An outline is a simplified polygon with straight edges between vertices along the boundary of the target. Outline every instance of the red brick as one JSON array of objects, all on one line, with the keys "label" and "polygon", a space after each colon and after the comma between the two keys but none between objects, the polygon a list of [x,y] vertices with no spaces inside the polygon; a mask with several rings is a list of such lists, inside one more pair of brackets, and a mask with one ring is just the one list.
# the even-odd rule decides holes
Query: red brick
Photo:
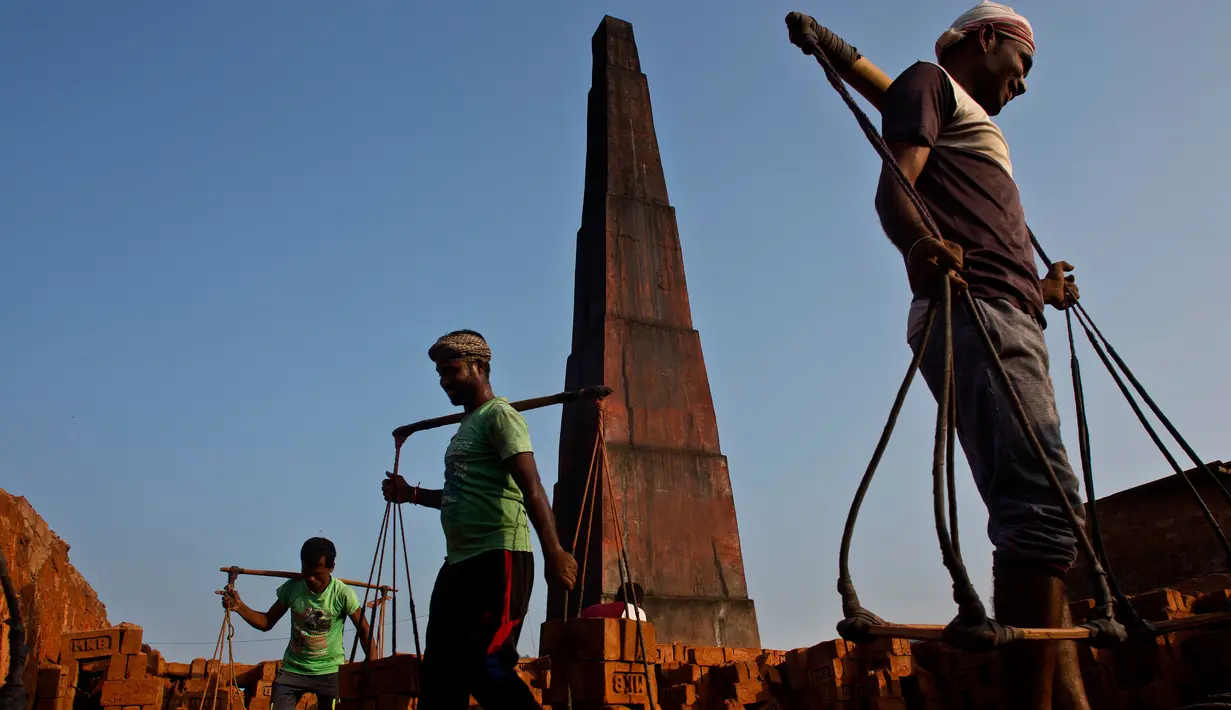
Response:
[{"label": "red brick", "polygon": [[695,684],[701,681],[704,675],[704,669],[700,666],[692,664],[683,664],[671,669],[661,672],[665,683],[668,685],[687,684]]},{"label": "red brick", "polygon": [[156,677],[139,680],[107,681],[103,683],[100,704],[104,706],[154,705],[161,705],[164,689],[164,682]]},{"label": "red brick", "polygon": [[688,662],[696,665],[707,666],[718,666],[723,664],[725,656],[723,648],[718,647],[687,647],[687,658]]},{"label": "red brick", "polygon": [[747,662],[732,663],[713,668],[710,675],[725,685],[732,686],[761,682],[762,678],[759,666],[754,662]]},{"label": "red brick", "polygon": [[214,688],[216,684],[214,678],[190,678],[185,680],[183,684],[183,688],[186,693],[201,693]]},{"label": "red brick", "polygon": [[647,704],[651,690],[657,698],[654,668],[649,668],[649,687],[646,683],[646,666],[638,663],[584,661],[572,664],[569,669],[569,686],[574,703],[608,705]]},{"label": "red brick", "polygon": [[724,661],[728,663],[748,661],[754,661],[762,654],[761,649],[751,648],[735,648],[723,647]]},{"label": "red brick", "polygon": [[126,657],[127,661],[125,675],[126,679],[141,679],[147,677],[148,665],[150,660],[150,656],[143,654],[134,654]]},{"label": "red brick", "polygon": [[205,671],[205,677],[215,677],[219,676],[222,666],[221,661],[216,659],[211,659],[206,662]]},{"label": "red brick", "polygon": [[339,669],[339,692],[342,698],[355,699],[362,697],[373,698],[382,695],[403,695],[414,696],[418,694],[420,661],[417,656],[406,654],[397,655],[368,661],[359,661],[342,665]]},{"label": "red brick", "polygon": [[167,663],[164,674],[170,678],[180,679],[190,677],[192,673],[191,665],[183,663]]},{"label": "red brick", "polygon": [[657,662],[659,665],[679,662],[683,660],[675,658],[675,646],[672,644],[660,644],[655,645],[655,651]]},{"label": "red brick", "polygon": [[654,627],[651,623],[622,619],[590,618],[567,620],[565,627],[565,651],[570,657],[582,660],[635,662],[647,659],[646,649],[653,649],[656,645]]},{"label": "red brick", "polygon": [[120,649],[120,653],[127,655],[134,655],[142,652],[143,631],[141,627],[129,624],[121,627],[123,632]]},{"label": "red brick", "polygon": [[1193,598],[1172,589],[1164,588],[1130,597],[1133,608],[1145,619],[1149,621],[1161,621],[1189,616]]},{"label": "red brick", "polygon": [[905,639],[895,638],[880,638],[870,643],[857,645],[855,648],[860,656],[865,658],[871,655],[892,654],[906,656],[911,654],[911,645],[909,641]]},{"label": "red brick", "polygon": [[891,676],[899,678],[912,675],[914,668],[914,663],[913,658],[909,656],[892,655],[888,657],[887,669]]},{"label": "red brick", "polygon": [[35,703],[35,710],[62,710],[61,705],[61,700],[57,698],[46,698],[40,699]]},{"label": "red brick", "polygon": [[61,664],[67,660],[104,659],[119,652],[121,644],[121,629],[106,629],[93,631],[68,633],[63,634],[61,645],[60,658]]},{"label": "red brick", "polygon": [[550,620],[542,623],[540,627],[539,642],[539,655],[543,657],[558,657],[567,653],[565,648],[566,632],[565,632],[567,620]]},{"label": "red brick", "polygon": [[156,650],[151,650],[147,655],[147,667],[146,674],[149,676],[165,676],[167,664],[161,653]]},{"label": "red brick", "polygon": [[1231,611],[1231,590],[1224,589],[1201,595],[1194,600],[1191,609],[1192,613],[1199,614]]},{"label": "red brick", "polygon": [[248,703],[248,710],[267,710],[271,707],[272,693],[272,683],[262,681],[258,681],[252,693],[251,699]]},{"label": "red brick", "polygon": [[755,683],[734,686],[733,693],[742,710],[744,706],[755,704],[769,700],[771,697],[769,689],[760,684]]},{"label": "red brick", "polygon": [[696,685],[687,684],[673,686],[662,691],[661,703],[671,703],[669,704],[690,706],[696,704],[698,696]]},{"label": "red brick", "polygon": [[105,679],[109,681],[117,681],[126,680],[127,656],[119,655],[113,655],[108,660],[108,664]]},{"label": "red brick", "polygon": [[543,698],[543,703],[562,706],[567,705],[569,700],[568,679],[568,674],[565,667],[562,666],[550,674],[547,687],[544,689]]},{"label": "red brick", "polygon": [[235,681],[236,685],[249,689],[262,682],[272,682],[276,676],[279,665],[278,661],[266,661],[252,666],[242,665],[237,665]]},{"label": "red brick", "polygon": [[41,699],[55,699],[68,697],[70,691],[76,683],[77,664],[70,662],[68,666],[54,665],[40,666],[38,670],[36,692],[36,698]]},{"label": "red brick", "polygon": [[183,694],[183,702],[186,710],[244,710],[244,698],[241,689],[224,687],[216,689],[212,687],[206,692],[191,692]]}]

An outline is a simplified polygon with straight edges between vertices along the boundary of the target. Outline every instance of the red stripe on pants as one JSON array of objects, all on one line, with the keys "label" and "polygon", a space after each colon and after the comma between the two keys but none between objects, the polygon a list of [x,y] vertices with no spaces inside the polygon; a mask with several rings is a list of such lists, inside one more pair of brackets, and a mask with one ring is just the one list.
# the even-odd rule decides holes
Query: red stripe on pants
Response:
[{"label": "red stripe on pants", "polygon": [[501,618],[501,625],[489,645],[488,655],[497,654],[519,622],[510,620],[512,584],[512,551],[504,550],[505,583],[503,608]]}]

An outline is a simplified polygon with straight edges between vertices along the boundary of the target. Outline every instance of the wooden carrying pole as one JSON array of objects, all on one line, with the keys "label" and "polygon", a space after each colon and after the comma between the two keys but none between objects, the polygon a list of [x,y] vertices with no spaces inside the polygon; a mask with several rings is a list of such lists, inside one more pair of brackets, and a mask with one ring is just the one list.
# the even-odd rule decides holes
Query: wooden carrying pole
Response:
[{"label": "wooden carrying pole", "polygon": [[[892,82],[892,78],[865,57],[861,57],[848,66],[836,61],[835,68],[842,79],[861,95],[879,112],[882,108],[884,95]],[[828,29],[809,16],[794,12],[788,15],[788,25],[801,27],[809,23],[815,24],[821,32]]]},{"label": "wooden carrying pole", "polygon": [[[912,624],[895,624],[887,623],[873,626],[867,629],[869,635],[880,638],[897,638],[922,641],[944,641],[945,625]],[[1231,613],[1221,612],[1197,615],[1154,623],[1153,625],[1160,634],[1231,623]],[[1084,640],[1090,638],[1091,632],[1087,629],[1079,627],[1063,628],[1013,628],[1021,634],[1021,640],[1031,641],[1052,640]]]},{"label": "wooden carrying pole", "polygon": [[[295,579],[302,579],[302,574],[297,572],[273,571],[232,567],[223,567],[219,570],[226,573],[234,572],[238,575],[243,575]],[[398,591],[387,585],[379,585],[341,578],[336,578],[348,585],[361,588],[376,589],[382,591]]]},{"label": "wooden carrying pole", "polygon": [[[562,392],[552,395],[518,401],[510,404],[515,410],[520,412],[573,401],[580,399],[602,399],[611,394],[612,388],[604,386],[590,386],[582,389]],[[427,419],[401,426],[393,431],[394,439],[400,444],[411,435],[417,432],[459,423],[465,418],[465,412]]]}]

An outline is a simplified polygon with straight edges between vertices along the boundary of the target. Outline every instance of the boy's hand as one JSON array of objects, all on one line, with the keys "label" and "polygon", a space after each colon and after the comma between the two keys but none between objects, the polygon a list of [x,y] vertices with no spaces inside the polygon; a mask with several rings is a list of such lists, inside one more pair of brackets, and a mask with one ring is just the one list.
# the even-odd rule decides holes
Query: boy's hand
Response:
[{"label": "boy's hand", "polygon": [[238,594],[233,588],[224,589],[222,596],[222,604],[224,608],[232,611],[236,611],[244,607],[243,603]]},{"label": "boy's hand", "polygon": [[554,551],[545,554],[545,566],[546,580],[549,585],[557,582],[572,590],[576,582],[578,564],[573,556],[558,546]]},{"label": "boy's hand", "polygon": [[386,472],[387,477],[382,483],[382,493],[385,500],[392,503],[405,503],[410,501],[412,488],[402,476],[394,474],[390,472]]}]

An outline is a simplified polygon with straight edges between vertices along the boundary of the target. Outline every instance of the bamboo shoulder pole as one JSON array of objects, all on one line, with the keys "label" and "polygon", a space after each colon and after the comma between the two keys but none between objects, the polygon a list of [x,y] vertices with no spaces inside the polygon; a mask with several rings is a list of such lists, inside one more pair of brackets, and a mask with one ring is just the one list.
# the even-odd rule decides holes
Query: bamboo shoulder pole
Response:
[{"label": "bamboo shoulder pole", "polygon": [[[273,571],[232,567],[221,567],[220,571],[226,573],[234,572],[239,575],[270,577],[290,579],[302,579],[302,574],[297,572]],[[348,579],[336,578],[348,585],[361,588],[375,589],[383,591],[398,591],[387,585],[379,585]]]}]

